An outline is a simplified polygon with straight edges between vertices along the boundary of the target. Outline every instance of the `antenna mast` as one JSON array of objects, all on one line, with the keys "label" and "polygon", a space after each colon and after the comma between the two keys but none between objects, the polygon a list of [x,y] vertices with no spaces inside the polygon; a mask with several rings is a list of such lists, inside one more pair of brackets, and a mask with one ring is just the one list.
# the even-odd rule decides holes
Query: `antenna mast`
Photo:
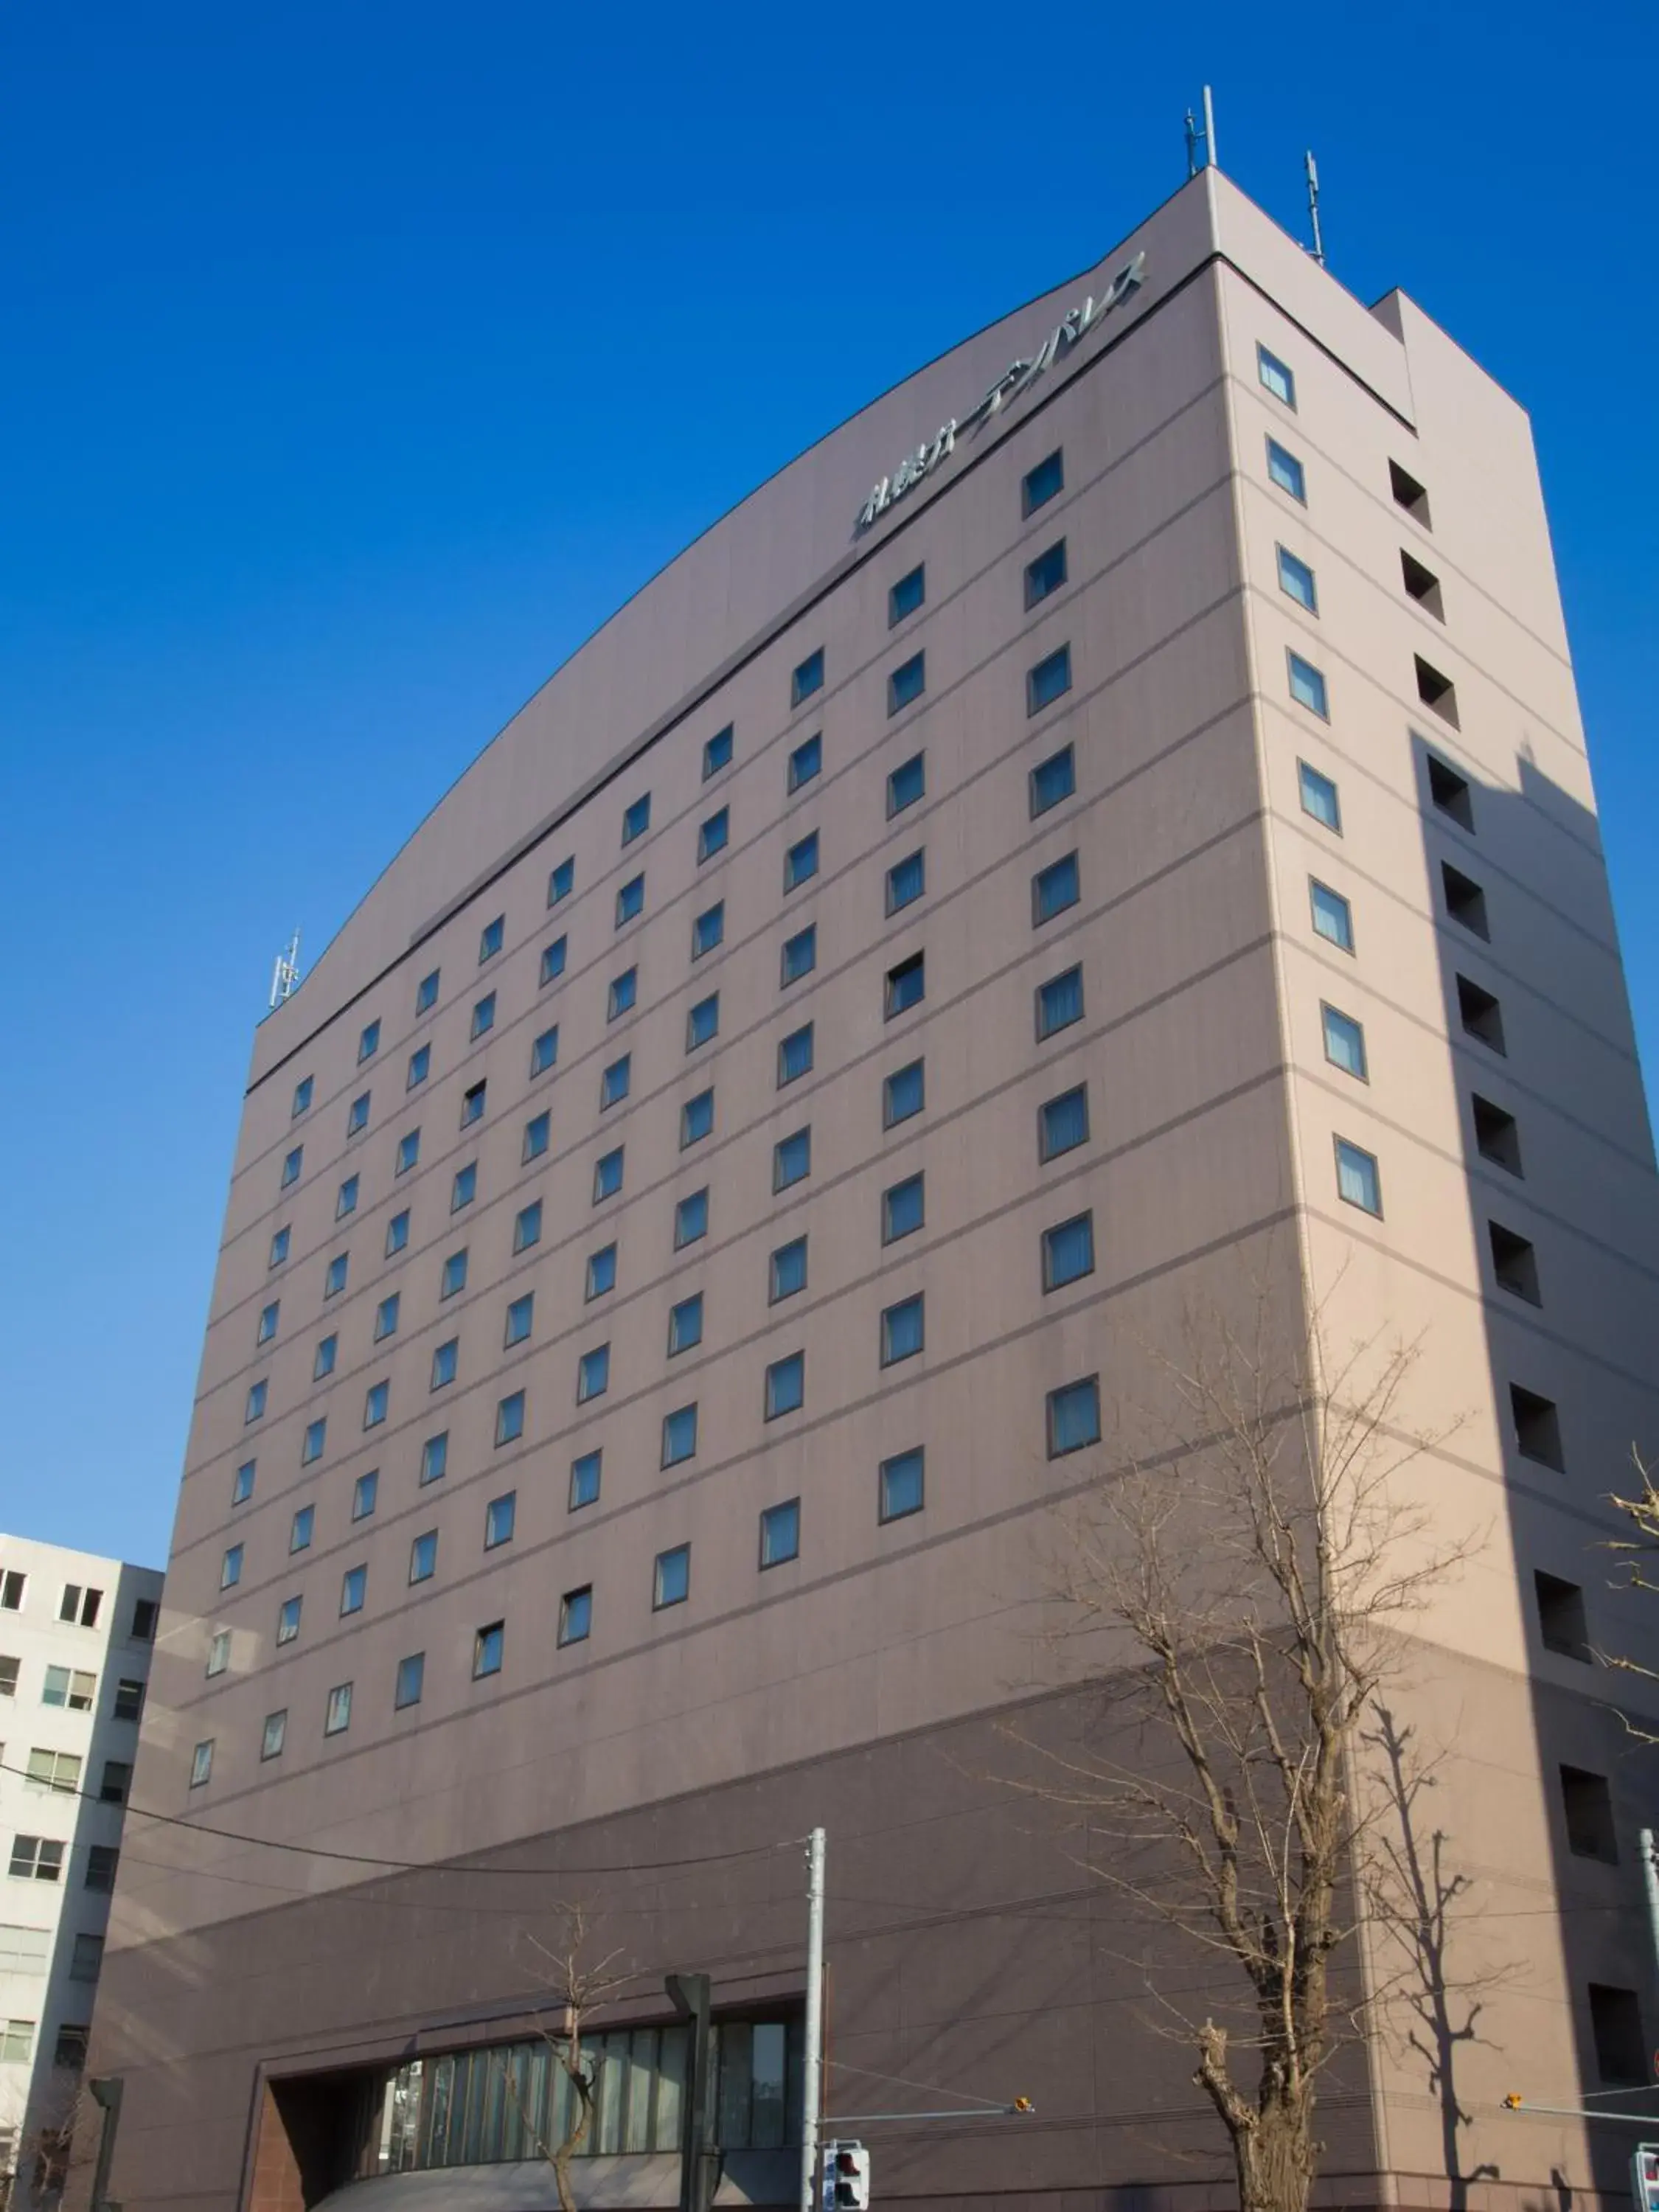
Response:
[{"label": "antenna mast", "polygon": [[1319,210],[1319,181],[1315,156],[1310,149],[1304,155],[1312,241],[1310,252],[1316,264],[1322,269],[1326,264]]},{"label": "antenna mast", "polygon": [[292,994],[300,982],[299,956],[301,933],[296,927],[287,950],[277,954],[274,965],[269,999],[270,1008],[273,1011]]},{"label": "antenna mast", "polygon": [[[1217,167],[1215,130],[1212,88],[1206,84],[1202,93],[1202,127],[1198,125],[1189,106],[1184,119],[1188,179],[1195,176],[1201,167]],[[1198,149],[1200,144],[1204,150],[1204,160],[1200,161]]]}]

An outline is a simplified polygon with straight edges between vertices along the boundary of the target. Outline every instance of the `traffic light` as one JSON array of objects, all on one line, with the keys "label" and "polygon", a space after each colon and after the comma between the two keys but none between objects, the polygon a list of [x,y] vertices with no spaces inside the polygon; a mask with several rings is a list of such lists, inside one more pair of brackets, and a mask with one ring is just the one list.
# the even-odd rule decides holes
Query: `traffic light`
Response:
[{"label": "traffic light", "polygon": [[1034,2102],[1028,2097],[1022,2095],[1015,2099],[1011,2109],[1015,2114],[1026,2115],[1035,2112]]},{"label": "traffic light", "polygon": [[838,2212],[865,2212],[871,2202],[871,2154],[860,2142],[837,2142],[830,2148],[832,2185],[829,2203]]}]

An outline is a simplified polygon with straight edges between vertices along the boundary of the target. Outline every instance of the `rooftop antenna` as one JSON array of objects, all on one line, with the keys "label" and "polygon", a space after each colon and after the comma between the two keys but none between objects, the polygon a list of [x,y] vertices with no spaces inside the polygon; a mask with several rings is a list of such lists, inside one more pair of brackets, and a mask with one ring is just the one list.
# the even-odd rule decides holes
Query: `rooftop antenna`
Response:
[{"label": "rooftop antenna", "polygon": [[[1215,131],[1212,88],[1206,84],[1202,92],[1202,127],[1199,126],[1189,106],[1185,117],[1185,134],[1189,179],[1197,174],[1200,167],[1217,166]],[[1204,150],[1204,160],[1200,162],[1197,149],[1201,145]]]},{"label": "rooftop antenna", "polygon": [[290,996],[300,982],[299,955],[301,934],[297,927],[286,950],[278,953],[275,960],[268,1004],[272,1011]]},{"label": "rooftop antenna", "polygon": [[1304,155],[1309,210],[1312,236],[1311,257],[1322,270],[1326,264],[1319,210],[1319,181],[1315,156],[1310,149]]}]

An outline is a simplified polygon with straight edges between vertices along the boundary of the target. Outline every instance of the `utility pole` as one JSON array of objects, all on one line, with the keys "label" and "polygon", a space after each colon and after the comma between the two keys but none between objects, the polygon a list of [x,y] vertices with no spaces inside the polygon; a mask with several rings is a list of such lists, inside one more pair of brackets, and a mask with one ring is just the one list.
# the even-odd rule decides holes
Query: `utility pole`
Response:
[{"label": "utility pole", "polygon": [[821,2091],[821,2035],[823,1995],[823,1949],[824,1901],[825,1831],[815,1826],[807,1841],[809,1911],[805,2029],[803,2043],[803,2130],[798,2212],[817,2212],[816,2191]]}]

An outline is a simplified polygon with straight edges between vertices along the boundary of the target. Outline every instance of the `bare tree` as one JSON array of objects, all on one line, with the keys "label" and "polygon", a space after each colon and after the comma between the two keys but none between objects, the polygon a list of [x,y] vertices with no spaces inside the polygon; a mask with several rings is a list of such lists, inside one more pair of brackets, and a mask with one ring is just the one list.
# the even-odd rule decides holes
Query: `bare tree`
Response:
[{"label": "bare tree", "polygon": [[538,2156],[552,2167],[562,2212],[577,2212],[570,2181],[570,2165],[591,2132],[598,2062],[582,2043],[584,2021],[595,2011],[622,1993],[636,1977],[632,1969],[617,1969],[620,1948],[592,1963],[584,1959],[588,1936],[586,1909],[579,1903],[560,1905],[561,1931],[551,1945],[531,1937],[526,1939],[537,1960],[536,1976],[548,1991],[558,2024],[548,2027],[538,2017],[536,2029],[569,2087],[568,2099],[549,2098],[549,2120],[558,2122],[556,2141],[542,2131],[537,2113],[526,2106],[511,2064],[501,2059],[507,2094]]},{"label": "bare tree", "polygon": [[1177,1353],[1138,1348],[1154,1405],[1133,1410],[1140,1434],[1121,1442],[1117,1465],[1066,1520],[1051,1585],[1060,1605],[1057,1656],[1099,1679],[1097,1726],[1060,1747],[1020,1738],[1037,1755],[1021,1786],[1073,1808],[1089,1832],[1085,1863],[1106,1887],[1219,1966],[1200,2014],[1182,2007],[1158,1972],[1148,1982],[1167,2026],[1196,2056],[1194,2076],[1227,2132],[1243,2212],[1303,2212],[1316,2172],[1316,2088],[1334,2054],[1358,2027],[1358,1970],[1334,1993],[1333,1959],[1353,1936],[1366,1866],[1380,1866],[1371,1829],[1391,1800],[1354,1786],[1360,1734],[1382,1685],[1404,1662],[1407,1624],[1468,1547],[1439,1540],[1400,1478],[1438,1439],[1401,1426],[1401,1401],[1416,1348],[1364,1341],[1332,1363],[1317,1314],[1299,1348],[1285,1349],[1273,1300],[1262,1291],[1242,1329],[1218,1314],[1188,1317]]},{"label": "bare tree", "polygon": [[[1659,1595],[1659,1581],[1654,1578],[1653,1559],[1659,1552],[1659,1487],[1639,1450],[1632,1449],[1632,1459],[1638,1486],[1630,1497],[1613,1493],[1609,1501],[1626,1519],[1632,1534],[1607,1541],[1607,1548],[1619,1557],[1618,1586]],[[1601,1663],[1650,1681],[1659,1680],[1659,1670],[1624,1654],[1596,1653]],[[1621,1707],[1620,1716],[1628,1733],[1646,1744],[1659,1743],[1659,1735],[1635,1723]]]}]

